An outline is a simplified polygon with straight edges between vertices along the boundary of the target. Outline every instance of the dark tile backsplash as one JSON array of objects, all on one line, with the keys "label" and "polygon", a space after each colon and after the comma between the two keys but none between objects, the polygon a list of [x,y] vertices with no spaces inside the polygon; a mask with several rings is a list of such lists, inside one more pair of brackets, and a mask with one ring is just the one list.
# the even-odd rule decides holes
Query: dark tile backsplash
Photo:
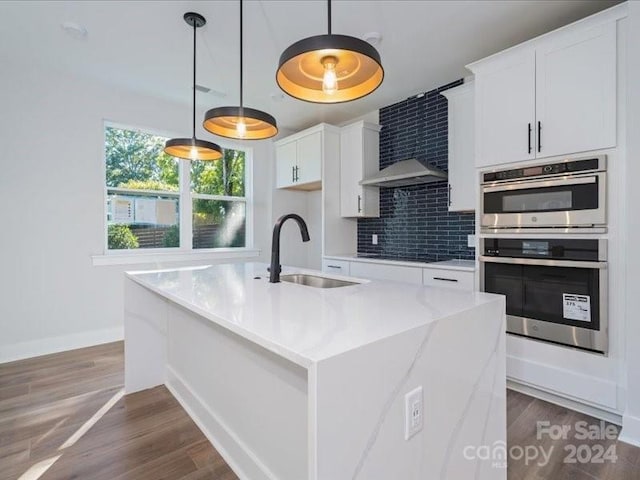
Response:
[{"label": "dark tile backsplash", "polygon": [[[448,183],[444,181],[415,186],[380,189],[380,218],[358,219],[358,253],[384,256],[389,258],[408,259],[423,261],[438,261],[452,259],[474,259],[474,248],[467,248],[467,235],[475,233],[475,218],[473,213],[462,213],[448,212]],[[461,84],[463,80],[459,80],[429,92],[420,97],[414,97],[380,109],[380,123],[383,127],[380,133],[380,168],[384,168],[398,161],[412,158],[448,171],[448,119],[447,100],[439,92]],[[378,245],[371,245],[372,234],[378,234]]]}]

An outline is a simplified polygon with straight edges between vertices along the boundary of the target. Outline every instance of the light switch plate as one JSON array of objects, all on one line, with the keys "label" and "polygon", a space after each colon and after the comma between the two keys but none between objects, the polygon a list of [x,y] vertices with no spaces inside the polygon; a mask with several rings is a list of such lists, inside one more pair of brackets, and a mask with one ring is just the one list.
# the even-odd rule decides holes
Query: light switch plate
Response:
[{"label": "light switch plate", "polygon": [[372,234],[372,243],[373,245],[377,245],[378,243],[378,235],[376,234]]}]

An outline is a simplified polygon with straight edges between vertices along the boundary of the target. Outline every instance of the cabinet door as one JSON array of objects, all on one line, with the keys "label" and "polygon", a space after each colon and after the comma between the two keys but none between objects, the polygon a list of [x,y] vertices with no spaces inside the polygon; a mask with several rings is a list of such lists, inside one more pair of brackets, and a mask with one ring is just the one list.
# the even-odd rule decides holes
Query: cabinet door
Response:
[{"label": "cabinet door", "polygon": [[476,149],[476,166],[490,166],[536,158],[533,146],[535,142],[535,51],[525,50],[511,53],[479,71],[476,75]]},{"label": "cabinet door", "polygon": [[350,276],[372,279],[387,280],[415,284],[422,284],[422,269],[417,267],[402,266],[361,262],[350,262]]},{"label": "cabinet door", "polygon": [[295,170],[296,164],[297,146],[295,141],[294,141],[276,146],[276,183],[278,188],[282,188],[290,186],[295,183]]},{"label": "cabinet door", "polygon": [[322,147],[322,132],[317,132],[301,138],[297,140],[297,170],[296,183],[303,184],[321,181],[322,173],[322,158],[323,154]]},{"label": "cabinet door", "polygon": [[474,151],[474,88],[472,83],[456,87],[456,91],[448,94],[448,145],[449,155],[448,170],[449,192],[449,211],[469,211],[475,209],[476,197],[476,185],[477,181],[475,168]]},{"label": "cabinet door", "polygon": [[537,49],[536,56],[537,120],[540,124],[540,137],[536,146],[538,158],[612,147],[616,146],[616,23],[612,23],[551,38]]},{"label": "cabinet door", "polygon": [[363,160],[362,129],[357,127],[353,127],[342,130],[341,134],[340,143],[340,195],[341,217],[356,217],[361,216],[363,188],[359,185],[359,181],[362,180],[363,172]]}]

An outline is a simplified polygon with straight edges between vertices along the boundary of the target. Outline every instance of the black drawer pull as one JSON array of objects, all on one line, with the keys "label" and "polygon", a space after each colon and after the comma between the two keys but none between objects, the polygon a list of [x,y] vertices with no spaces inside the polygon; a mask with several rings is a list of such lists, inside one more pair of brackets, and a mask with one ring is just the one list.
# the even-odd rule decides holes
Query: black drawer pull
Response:
[{"label": "black drawer pull", "polygon": [[333,265],[327,265],[328,268],[341,269],[343,268],[341,266]]},{"label": "black drawer pull", "polygon": [[457,279],[453,279],[441,277],[432,277],[434,281],[435,280],[441,281],[454,282],[458,282],[458,280]]}]

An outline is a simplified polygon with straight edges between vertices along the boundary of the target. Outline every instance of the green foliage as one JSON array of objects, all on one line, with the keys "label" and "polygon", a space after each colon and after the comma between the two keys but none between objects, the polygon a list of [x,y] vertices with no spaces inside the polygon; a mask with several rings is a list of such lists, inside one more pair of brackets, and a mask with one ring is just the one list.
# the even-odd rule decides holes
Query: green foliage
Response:
[{"label": "green foliage", "polygon": [[191,174],[192,191],[196,193],[213,195],[236,196],[245,196],[245,190],[244,180],[245,176],[245,152],[236,150],[226,149],[222,159],[214,162],[196,161],[192,161]]},{"label": "green foliage", "polygon": [[163,152],[165,139],[154,135],[137,131],[106,127],[105,132],[106,178],[108,187],[122,187],[132,181],[153,181],[172,186],[171,190],[177,190],[179,185],[178,160]]},{"label": "green foliage", "polygon": [[178,191],[178,186],[169,184],[159,180],[136,180],[132,179],[120,184],[119,187],[126,188],[141,190],[171,191]]},{"label": "green foliage", "polygon": [[162,242],[162,247],[179,247],[180,243],[180,236],[179,229],[178,225],[170,226],[164,235]]},{"label": "green foliage", "polygon": [[134,249],[140,246],[136,237],[128,226],[123,224],[110,224],[108,227],[108,249]]}]

